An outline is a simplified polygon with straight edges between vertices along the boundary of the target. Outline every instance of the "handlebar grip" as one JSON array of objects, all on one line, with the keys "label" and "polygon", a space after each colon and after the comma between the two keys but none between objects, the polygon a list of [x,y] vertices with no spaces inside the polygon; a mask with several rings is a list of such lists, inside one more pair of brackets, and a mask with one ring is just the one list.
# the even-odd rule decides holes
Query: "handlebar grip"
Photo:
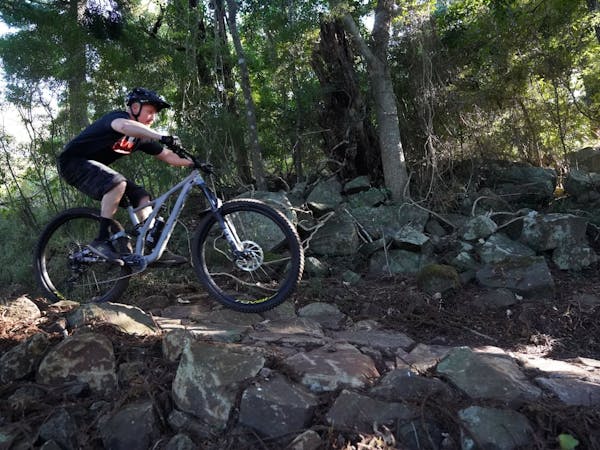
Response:
[{"label": "handlebar grip", "polygon": [[172,150],[178,155],[183,158],[189,159],[194,162],[194,167],[201,170],[207,174],[214,174],[214,166],[210,163],[205,162],[201,162],[196,156],[186,150],[182,146]]}]

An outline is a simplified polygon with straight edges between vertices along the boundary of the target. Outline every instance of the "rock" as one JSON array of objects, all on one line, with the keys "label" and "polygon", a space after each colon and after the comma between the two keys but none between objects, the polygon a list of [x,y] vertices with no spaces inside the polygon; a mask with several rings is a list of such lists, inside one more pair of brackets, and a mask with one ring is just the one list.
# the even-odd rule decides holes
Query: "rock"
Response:
[{"label": "rock", "polygon": [[421,269],[417,275],[417,284],[421,290],[429,294],[441,293],[441,294],[458,289],[461,283],[456,269],[452,266],[439,264],[429,264]]},{"label": "rock", "polygon": [[68,323],[71,328],[81,327],[88,323],[101,322],[111,324],[124,333],[135,335],[150,336],[157,334],[159,329],[151,317],[139,308],[128,305],[113,303],[91,303],[82,305],[67,317]]},{"label": "rock", "polygon": [[261,314],[264,318],[268,320],[291,319],[296,318],[296,311],[293,302],[284,302],[276,307],[270,310],[266,311]]},{"label": "rock", "polygon": [[552,250],[558,247],[564,242],[571,243],[580,243],[585,241],[587,222],[584,218],[575,216],[570,214],[540,214],[534,211],[523,218],[523,227],[519,241],[538,252]]},{"label": "rock", "polygon": [[176,329],[166,333],[161,340],[163,357],[170,362],[174,362],[178,360],[186,343],[194,338],[189,331],[182,329]]},{"label": "rock", "polygon": [[347,429],[353,429],[361,432],[372,433],[374,424],[391,426],[399,421],[405,421],[418,418],[419,414],[418,409],[410,406],[404,403],[394,402],[387,402],[346,390],[343,390],[330,409],[325,416],[327,422],[336,428]]},{"label": "rock", "polygon": [[38,383],[57,384],[73,379],[87,383],[92,391],[101,395],[110,396],[117,390],[116,363],[112,343],[103,335],[95,333],[84,333],[74,335],[64,340],[49,351],[40,364],[37,375]]},{"label": "rock", "polygon": [[215,345],[203,342],[190,342],[185,345],[172,387],[173,391],[173,399],[178,408],[199,418],[219,429],[223,429],[226,425],[238,394],[240,383],[255,376],[266,362],[262,356],[246,353],[241,348],[230,345]]},{"label": "rock", "polygon": [[302,388],[287,381],[281,376],[277,375],[267,380],[259,381],[244,391],[240,404],[239,423],[257,430],[263,436],[274,438],[285,436],[291,432],[304,428],[309,425],[314,410],[318,404],[317,398]]},{"label": "rock", "polygon": [[288,319],[282,319],[262,322],[255,327],[255,331],[248,334],[247,338],[249,342],[260,342],[299,345],[325,345],[326,338],[321,325],[316,321],[308,317],[295,318]]},{"label": "rock", "polygon": [[194,450],[197,448],[192,439],[186,435],[179,433],[172,437],[168,442],[164,450]]},{"label": "rock", "polygon": [[367,207],[376,207],[384,203],[387,199],[386,193],[380,189],[372,188],[368,190],[360,192],[354,194],[348,195],[347,200],[350,208]]},{"label": "rock", "polygon": [[467,271],[476,270],[480,268],[480,264],[473,258],[473,256],[466,251],[461,251],[452,259],[451,264],[459,270],[463,272]]},{"label": "rock", "polygon": [[380,380],[378,384],[369,391],[369,394],[383,400],[390,401],[418,401],[430,396],[435,398],[448,400],[453,397],[451,389],[444,383],[438,379],[421,376],[409,370],[403,369],[397,369],[389,372]]},{"label": "rock", "polygon": [[358,346],[368,347],[385,353],[392,356],[398,348],[408,350],[414,346],[415,342],[405,334],[389,330],[344,330],[346,331],[332,332],[331,335],[335,340],[349,343]]},{"label": "rock", "polygon": [[537,377],[536,380],[542,387],[549,390],[558,397],[560,401],[568,405],[587,406],[596,406],[600,405],[600,383],[572,378],[553,378]]},{"label": "rock", "polygon": [[404,225],[391,235],[391,238],[394,248],[402,249],[414,252],[419,252],[423,254],[431,254],[433,250],[433,246],[429,237],[409,225]]},{"label": "rock", "polygon": [[213,434],[213,430],[211,426],[194,416],[178,410],[176,409],[172,409],[168,417],[168,425],[179,434],[184,433],[191,436],[195,442],[211,438]]},{"label": "rock", "polygon": [[343,188],[343,192],[347,195],[349,195],[369,190],[371,186],[368,176],[360,176],[351,180],[345,184]]},{"label": "rock", "polygon": [[307,430],[301,434],[296,437],[284,450],[318,450],[322,448],[323,444],[322,440],[319,435],[319,434],[312,430]]},{"label": "rock", "polygon": [[335,177],[326,180],[320,181],[312,190],[307,199],[307,204],[309,208],[319,215],[335,210],[339,204],[343,201],[341,194],[342,187]]},{"label": "rock", "polygon": [[26,296],[22,296],[9,301],[4,304],[0,304],[0,317],[17,321],[31,321],[41,317],[41,313],[37,305]]},{"label": "rock", "polygon": [[0,384],[6,384],[24,378],[36,371],[37,367],[49,346],[49,341],[45,334],[38,333],[25,341],[17,345],[9,350],[0,357]]},{"label": "rock", "polygon": [[458,412],[462,424],[469,433],[463,433],[462,440],[462,448],[490,448],[501,450],[509,450],[526,447],[533,444],[532,439],[533,432],[530,423],[523,415],[515,411],[493,408],[488,408],[477,406],[472,406]]},{"label": "rock", "polygon": [[326,277],[329,273],[330,270],[328,265],[321,260],[312,256],[308,256],[310,257],[305,258],[304,275],[310,277]]},{"label": "rock", "polygon": [[350,270],[347,270],[342,273],[342,280],[347,283],[351,285],[352,285],[356,284],[360,282],[362,278],[361,275],[355,272]]},{"label": "rock", "polygon": [[595,172],[600,172],[600,147],[585,147],[578,150],[567,153],[567,158],[569,165],[578,171]]},{"label": "rock", "polygon": [[591,247],[586,244],[580,244],[567,242],[563,242],[552,252],[552,260],[560,270],[570,270],[579,271],[598,262],[598,256]]},{"label": "rock", "polygon": [[497,224],[487,215],[480,215],[468,220],[462,227],[460,231],[461,238],[468,241],[472,241],[487,238],[497,230]]},{"label": "rock", "polygon": [[250,198],[262,201],[281,212],[294,224],[298,223],[297,215],[288,196],[282,191],[275,192],[269,191],[248,191],[235,198]]},{"label": "rock", "polygon": [[70,414],[63,408],[59,408],[42,424],[39,430],[39,436],[42,441],[54,441],[62,450],[74,450],[79,448],[78,437],[78,427],[76,422]]},{"label": "rock", "polygon": [[160,435],[158,427],[158,420],[154,411],[153,401],[138,401],[122,408],[109,418],[101,427],[102,440],[104,447],[116,450],[146,450],[152,447],[156,440]]},{"label": "rock", "polygon": [[591,192],[598,191],[600,186],[600,174],[597,170],[591,171],[584,171],[578,169],[570,170],[566,177],[564,184],[565,192],[579,200],[584,196]]},{"label": "rock", "polygon": [[438,365],[436,369],[437,374],[444,377],[472,399],[483,399],[499,401],[511,406],[515,406],[527,401],[534,401],[541,396],[541,390],[529,382],[527,378],[512,359],[502,354],[476,353],[466,347],[459,347],[452,350]]},{"label": "rock", "polygon": [[521,163],[498,161],[493,161],[486,166],[483,171],[485,183],[487,187],[493,188],[495,193],[504,198],[510,199],[510,205],[518,205],[522,208],[525,207],[538,208],[546,206],[553,198],[554,189],[556,185],[557,178],[556,173],[553,169],[532,166],[525,163]]},{"label": "rock", "polygon": [[341,312],[337,306],[329,303],[321,302],[314,302],[316,303],[311,303],[299,309],[297,314],[301,317],[305,317],[313,320],[319,323],[322,327],[335,330],[340,329],[346,320],[347,316]]},{"label": "rock", "polygon": [[408,204],[403,204],[399,206],[393,205],[384,205],[377,207],[366,207],[352,208],[350,211],[352,218],[358,222],[359,227],[363,230],[370,236],[372,240],[376,240],[385,236],[389,236],[404,225],[410,225],[418,231],[422,232],[429,218],[429,213],[416,206]]},{"label": "rock", "polygon": [[351,345],[339,345],[327,348],[319,348],[309,352],[296,354],[283,360],[284,366],[305,386],[313,392],[330,392],[344,386],[358,388],[365,387],[373,380],[379,378],[379,373],[372,359],[359,351]]},{"label": "rock", "polygon": [[480,285],[490,288],[505,288],[526,297],[544,298],[547,297],[553,298],[554,294],[555,284],[544,257],[535,257],[516,257],[492,264],[487,264],[476,272],[476,278]]},{"label": "rock", "polygon": [[438,362],[446,356],[452,349],[452,347],[441,345],[427,345],[419,342],[407,355],[401,357],[403,361],[413,369],[420,373],[424,373],[430,369],[436,366]]},{"label": "rock", "polygon": [[483,245],[479,247],[477,252],[480,258],[483,263],[497,263],[515,257],[532,257],[536,255],[535,251],[520,242],[514,241],[507,236],[501,233],[495,233],[488,238]]},{"label": "rock", "polygon": [[355,254],[359,249],[360,241],[356,227],[352,218],[347,214],[343,212],[337,212],[315,232],[310,242],[310,248],[313,253],[318,256],[326,255],[329,256],[343,256]]}]

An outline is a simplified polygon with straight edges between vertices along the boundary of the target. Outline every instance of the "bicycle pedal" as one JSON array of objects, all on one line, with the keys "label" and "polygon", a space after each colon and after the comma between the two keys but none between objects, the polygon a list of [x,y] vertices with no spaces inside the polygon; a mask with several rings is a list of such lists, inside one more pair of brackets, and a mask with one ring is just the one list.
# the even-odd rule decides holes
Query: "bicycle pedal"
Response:
[{"label": "bicycle pedal", "polygon": [[87,260],[87,262],[94,262],[103,261],[123,267],[126,264],[122,258],[116,258],[112,259],[101,253],[95,250],[93,247],[88,246],[84,249],[87,251],[88,255],[84,255],[84,252],[80,252],[82,257],[84,261]]},{"label": "bicycle pedal", "polygon": [[127,266],[135,268],[135,270],[140,271],[144,270],[147,266],[147,263],[144,257],[136,254],[128,254],[126,255],[122,255],[122,259]]}]

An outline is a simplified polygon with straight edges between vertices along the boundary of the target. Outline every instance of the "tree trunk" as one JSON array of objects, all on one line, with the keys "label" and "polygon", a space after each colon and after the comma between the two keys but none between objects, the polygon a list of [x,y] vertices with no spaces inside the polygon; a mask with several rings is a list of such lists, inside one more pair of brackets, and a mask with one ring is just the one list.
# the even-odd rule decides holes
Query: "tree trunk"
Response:
[{"label": "tree trunk", "polygon": [[[239,119],[239,112],[237,106],[235,91],[235,83],[233,77],[231,59],[227,42],[225,22],[226,17],[223,0],[214,0],[216,30],[219,40],[219,62],[215,70],[218,76],[222,79],[223,87],[220,97],[230,115],[236,119]],[[228,120],[225,125],[231,138],[234,157],[238,174],[243,183],[247,184],[251,183],[252,175],[247,148],[244,142],[242,130],[240,129],[239,120]]]},{"label": "tree trunk", "polygon": [[396,100],[391,76],[387,60],[387,53],[389,42],[389,34],[394,4],[394,0],[379,0],[376,8],[374,26],[372,34],[372,43],[369,47],[361,35],[357,25],[350,14],[345,14],[342,19],[346,29],[350,34],[358,49],[366,61],[378,126],[378,132],[384,176],[386,187],[390,190],[393,201],[400,202],[404,200],[408,177],[405,159],[400,137],[400,131]]},{"label": "tree trunk", "polygon": [[323,91],[324,107],[320,114],[319,120],[325,145],[325,152],[329,159],[340,164],[330,165],[333,170],[338,171],[342,179],[354,178],[359,175],[369,175],[373,181],[381,179],[381,156],[378,150],[377,136],[368,119],[370,115],[359,86],[358,78],[354,69],[354,56],[350,44],[346,38],[342,22],[338,20],[334,21],[322,22],[320,28],[320,39],[318,45],[313,51],[311,64],[319,80]]},{"label": "tree trunk", "polygon": [[72,33],[66,40],[66,44],[68,49],[67,82],[68,98],[67,103],[69,107],[69,124],[71,136],[78,133],[89,124],[88,115],[88,105],[86,87],[85,89],[87,64],[86,50],[84,42],[80,35],[81,31],[79,24],[79,19],[86,2],[80,4],[79,0],[70,0],[69,5],[69,15],[71,22],[71,26],[70,30],[65,30]]},{"label": "tree trunk", "polygon": [[244,51],[241,42],[236,23],[237,9],[236,0],[227,0],[228,12],[228,24],[236,52],[241,75],[241,84],[245,100],[246,114],[249,130],[251,155],[253,174],[255,179],[256,187],[262,190],[266,189],[266,185],[261,148],[259,142],[259,136],[257,123],[255,106],[252,97],[249,74]]}]

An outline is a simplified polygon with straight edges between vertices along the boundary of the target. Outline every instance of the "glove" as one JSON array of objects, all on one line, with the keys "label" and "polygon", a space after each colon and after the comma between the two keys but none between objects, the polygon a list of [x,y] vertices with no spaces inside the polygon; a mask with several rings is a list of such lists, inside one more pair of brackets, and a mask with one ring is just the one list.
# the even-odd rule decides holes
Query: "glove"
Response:
[{"label": "glove", "polygon": [[182,144],[180,138],[176,136],[168,135],[164,136],[162,136],[159,141],[160,143],[164,145],[168,148],[172,150],[177,150],[182,148]]}]

